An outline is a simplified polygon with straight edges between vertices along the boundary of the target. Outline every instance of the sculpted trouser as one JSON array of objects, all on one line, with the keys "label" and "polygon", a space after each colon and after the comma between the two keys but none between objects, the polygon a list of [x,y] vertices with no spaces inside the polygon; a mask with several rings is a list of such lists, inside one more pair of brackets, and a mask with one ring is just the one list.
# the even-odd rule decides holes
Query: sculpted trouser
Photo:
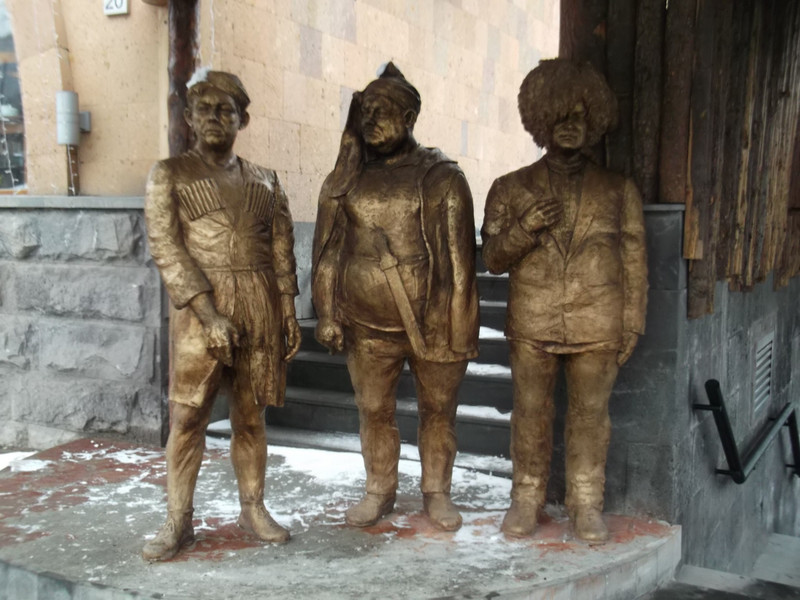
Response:
[{"label": "sculpted trouser", "polygon": [[574,354],[554,354],[541,351],[529,344],[512,340],[510,346],[510,354],[513,384],[513,410],[511,420],[511,453],[513,464],[512,498],[544,504],[552,451],[554,408],[553,394],[560,361],[564,361],[568,393],[568,405],[565,428],[566,462],[566,493],[565,504],[570,516],[578,506],[592,507],[602,511],[607,450],[610,438],[610,422],[608,414],[608,402],[618,370],[615,351],[597,351]]},{"label": "sculpted trouser", "polygon": [[398,464],[400,452],[400,440],[395,418],[397,384],[406,358],[413,374],[417,393],[419,418],[418,441],[422,471],[421,489],[423,493],[450,492],[453,463],[456,452],[455,420],[457,405],[457,391],[466,370],[467,362],[443,363],[426,361],[414,357],[407,336],[402,332],[383,332],[360,326],[353,326],[346,329],[347,363],[359,411],[361,443],[366,472],[366,491],[372,494],[387,495],[395,493],[398,485]]},{"label": "sculpted trouser", "polygon": [[[184,513],[192,510],[195,486],[205,447],[205,434],[216,393],[223,370],[221,366],[212,374],[213,382],[208,387],[207,396],[199,407],[171,402],[171,427],[166,451],[167,467],[168,510]],[[233,434],[231,440],[231,457],[238,484],[240,502],[259,502],[263,499],[267,452],[264,413],[265,408],[256,404],[250,381],[249,370],[243,366],[233,370],[233,392],[230,404],[230,417]]]}]

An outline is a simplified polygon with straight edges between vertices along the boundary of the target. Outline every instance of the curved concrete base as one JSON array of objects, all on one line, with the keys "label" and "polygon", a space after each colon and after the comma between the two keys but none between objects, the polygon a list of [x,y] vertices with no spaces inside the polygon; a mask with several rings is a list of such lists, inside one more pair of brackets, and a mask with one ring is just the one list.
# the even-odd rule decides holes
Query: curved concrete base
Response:
[{"label": "curved concrete base", "polygon": [[0,598],[31,599],[214,598],[369,598],[516,597],[557,599],[636,598],[672,577],[680,558],[680,528],[660,522],[609,515],[607,519],[612,538],[609,543],[595,547],[572,540],[562,509],[550,505],[533,538],[510,540],[498,532],[509,493],[509,480],[461,470],[454,474],[453,499],[463,509],[464,527],[456,533],[438,532],[421,512],[418,463],[401,460],[401,482],[396,510],[375,526],[360,531],[344,525],[344,509],[362,494],[363,472],[360,455],[304,449],[270,448],[267,505],[277,520],[292,530],[293,539],[284,546],[261,545],[235,526],[238,510],[237,493],[226,442],[212,442],[201,472],[195,500],[196,547],[165,563],[149,564],[140,559],[141,546],[162,524],[165,508],[163,450],[102,441],[78,440],[20,461],[0,473]]}]

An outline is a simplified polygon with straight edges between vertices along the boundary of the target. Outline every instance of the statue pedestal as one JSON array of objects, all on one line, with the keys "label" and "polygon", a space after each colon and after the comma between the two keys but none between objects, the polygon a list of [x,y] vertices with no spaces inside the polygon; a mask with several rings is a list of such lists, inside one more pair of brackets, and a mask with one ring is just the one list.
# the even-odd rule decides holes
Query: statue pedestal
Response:
[{"label": "statue pedestal", "polygon": [[235,526],[239,502],[226,442],[208,439],[209,448],[200,474],[195,501],[196,546],[168,562],[148,564],[139,557],[143,543],[158,530],[165,517],[165,464],[162,449],[108,441],[83,439],[36,454],[0,473],[0,598],[70,598],[88,600],[153,597],[172,598],[352,598],[356,597],[425,598],[524,594],[528,598],[635,598],[671,578],[680,558],[680,528],[661,522],[608,515],[611,542],[600,546],[590,546],[573,540],[561,508],[549,506],[534,537],[523,540],[506,539],[499,531],[510,488],[509,480],[456,468],[452,495],[464,518],[464,527],[454,534],[437,531],[422,514],[418,463],[401,460],[401,481],[396,511],[373,527],[361,530],[344,525],[344,509],[360,495],[364,483],[360,456],[353,453],[278,447],[270,448],[266,502],[275,519],[292,530],[292,541],[282,546],[261,545]]}]

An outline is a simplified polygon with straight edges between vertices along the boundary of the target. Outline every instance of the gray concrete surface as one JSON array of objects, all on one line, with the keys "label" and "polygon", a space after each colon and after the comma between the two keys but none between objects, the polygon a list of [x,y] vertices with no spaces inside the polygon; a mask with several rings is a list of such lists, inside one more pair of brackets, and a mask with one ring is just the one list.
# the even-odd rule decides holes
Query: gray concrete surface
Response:
[{"label": "gray concrete surface", "polygon": [[173,599],[326,598],[444,598],[492,597],[628,599],[640,596],[671,577],[680,557],[680,529],[660,522],[608,515],[607,520],[613,537],[608,544],[593,547],[573,540],[561,507],[549,506],[533,538],[513,541],[499,534],[499,525],[508,502],[509,480],[457,467],[454,477],[454,499],[463,511],[465,525],[457,534],[436,531],[421,512],[418,462],[402,460],[399,496],[395,512],[373,527],[361,530],[344,525],[344,509],[361,494],[364,480],[359,454],[281,447],[270,448],[267,503],[276,519],[291,529],[294,538],[284,546],[261,545],[234,526],[238,511],[236,488],[226,442],[210,439],[195,498],[196,547],[163,564],[148,564],[139,557],[141,547],[163,522],[165,466],[162,449],[83,439],[29,457],[0,472],[0,598],[19,600],[157,598]]}]

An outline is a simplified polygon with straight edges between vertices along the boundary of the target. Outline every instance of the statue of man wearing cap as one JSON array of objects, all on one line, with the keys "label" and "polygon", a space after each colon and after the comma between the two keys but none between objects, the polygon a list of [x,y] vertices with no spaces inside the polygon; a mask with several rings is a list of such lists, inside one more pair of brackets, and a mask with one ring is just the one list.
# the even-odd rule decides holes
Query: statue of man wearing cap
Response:
[{"label": "statue of man wearing cap", "polygon": [[320,195],[313,250],[312,295],[318,318],[316,338],[333,352],[344,350],[359,412],[361,444],[366,471],[366,495],[346,512],[347,524],[368,527],[393,510],[396,497],[400,441],[395,419],[396,387],[407,359],[417,390],[419,423],[418,438],[421,463],[424,512],[443,530],[457,530],[462,518],[450,498],[452,469],[456,450],[455,421],[458,389],[469,359],[477,355],[478,301],[475,277],[475,232],[471,193],[461,169],[437,149],[421,147],[412,134],[421,104],[419,93],[391,62],[379,77],[353,96],[335,168],[325,180]]},{"label": "statue of man wearing cap", "polygon": [[300,330],[295,317],[294,298],[298,292],[295,271],[293,227],[286,196],[274,171],[254,165],[232,153],[238,131],[247,125],[249,98],[240,80],[233,74],[202,69],[188,82],[186,120],[193,132],[194,146],[187,153],[155,163],[147,181],[145,215],[150,249],[170,298],[170,431],[167,447],[167,522],[143,548],[143,557],[149,561],[166,560],[195,541],[192,523],[194,489],[203,456],[205,435],[214,399],[223,377],[231,378],[230,418],[232,428],[231,457],[238,483],[241,511],[237,525],[260,540],[281,543],[289,539],[289,532],[273,520],[264,505],[266,457],[265,406],[283,404],[287,363],[300,348]]}]

